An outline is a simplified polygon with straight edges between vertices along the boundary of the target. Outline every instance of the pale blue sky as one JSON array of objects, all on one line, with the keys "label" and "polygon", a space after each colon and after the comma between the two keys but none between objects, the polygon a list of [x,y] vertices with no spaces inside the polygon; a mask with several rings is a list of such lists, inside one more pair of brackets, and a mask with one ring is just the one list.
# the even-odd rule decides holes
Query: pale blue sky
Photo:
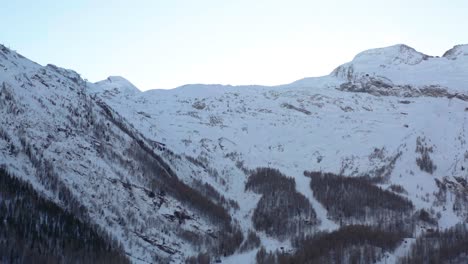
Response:
[{"label": "pale blue sky", "polygon": [[131,1],[105,0],[58,1],[46,0],[0,0],[1,17],[0,42],[41,64],[52,63],[62,67],[74,69],[90,81],[98,81],[110,75],[122,75],[143,90],[158,88],[172,88],[189,83],[252,84],[273,85],[287,83],[305,77],[325,75],[341,64],[352,59],[355,54],[366,49],[404,43],[430,55],[440,55],[455,44],[468,43],[468,1],[402,0],[385,1],[373,0],[333,1],[289,0],[285,1],[263,0],[210,1],[200,0],[187,1],[181,0],[135,0]]}]

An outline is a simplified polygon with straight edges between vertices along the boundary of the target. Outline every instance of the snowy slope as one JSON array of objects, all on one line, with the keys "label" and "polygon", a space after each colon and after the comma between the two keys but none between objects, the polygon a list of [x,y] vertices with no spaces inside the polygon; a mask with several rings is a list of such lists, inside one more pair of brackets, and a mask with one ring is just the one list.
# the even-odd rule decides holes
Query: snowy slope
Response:
[{"label": "snowy slope", "polygon": [[[302,175],[305,169],[339,173],[350,176],[387,174],[390,178],[384,189],[391,184],[402,185],[417,208],[433,209],[441,214],[439,221],[440,227],[448,227],[468,217],[464,211],[454,212],[450,201],[444,204],[437,203],[434,194],[438,189],[434,179],[450,178],[453,182],[453,176],[467,177],[468,156],[466,145],[467,132],[468,66],[467,46],[457,46],[441,57],[430,57],[403,44],[390,47],[366,51],[357,55],[354,60],[339,67],[328,76],[303,79],[287,85],[273,87],[251,86],[188,85],[171,90],[153,90],[141,93],[101,94],[105,101],[125,117],[148,138],[165,143],[178,153],[204,160],[219,173],[215,184],[229,197],[239,202],[241,208],[239,217],[250,217],[254,207],[249,193],[245,193],[244,186],[246,175],[235,168],[250,169],[262,166],[274,167],[295,178],[298,190],[310,199],[322,222],[321,229],[335,229],[337,225],[326,218],[326,211],[314,198],[308,185],[310,180]],[[428,147],[433,146],[432,159],[437,168],[432,174],[422,171],[415,162],[421,154],[416,152],[418,138],[424,139]],[[269,250],[289,245],[264,236],[262,240]],[[354,92],[344,88],[349,86],[372,87]],[[244,221],[245,230],[252,224]],[[249,253],[241,256],[255,256]]]}]

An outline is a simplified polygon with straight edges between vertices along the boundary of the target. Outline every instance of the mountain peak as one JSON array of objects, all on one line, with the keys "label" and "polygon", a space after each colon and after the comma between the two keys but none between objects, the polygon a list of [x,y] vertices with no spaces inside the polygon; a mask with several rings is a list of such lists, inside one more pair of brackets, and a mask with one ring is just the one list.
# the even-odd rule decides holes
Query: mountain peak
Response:
[{"label": "mountain peak", "polygon": [[374,63],[377,61],[382,64],[391,65],[397,65],[402,64],[413,65],[418,64],[422,61],[427,59],[431,57],[418,51],[411,47],[404,44],[398,44],[386,47],[367,50],[360,53],[354,57],[353,62],[360,63],[366,63],[370,62]]},{"label": "mountain peak", "polygon": [[458,45],[449,50],[441,57],[437,57],[429,56],[403,44],[391,46],[364,51],[355,56],[353,60],[338,67],[330,75],[346,82],[365,82],[370,77],[387,80],[396,85],[408,85],[418,87],[433,85],[440,86],[458,91],[466,91],[466,82],[468,78],[464,73],[468,63],[468,45]]},{"label": "mountain peak", "polygon": [[136,93],[141,91],[134,85],[129,81],[123,77],[119,76],[110,76],[106,79],[95,83],[95,84],[98,88],[97,91],[113,91],[121,93]]}]

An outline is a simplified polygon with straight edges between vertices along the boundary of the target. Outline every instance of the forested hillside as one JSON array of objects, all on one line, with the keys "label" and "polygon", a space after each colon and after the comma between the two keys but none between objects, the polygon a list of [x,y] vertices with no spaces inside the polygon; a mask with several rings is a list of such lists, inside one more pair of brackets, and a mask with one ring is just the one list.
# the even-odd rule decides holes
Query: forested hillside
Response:
[{"label": "forested hillside", "polygon": [[130,263],[118,241],[93,224],[79,219],[69,212],[64,210],[53,202],[43,198],[32,186],[8,173],[4,168],[0,168],[0,263],[48,263],[100,263],[119,264]]}]

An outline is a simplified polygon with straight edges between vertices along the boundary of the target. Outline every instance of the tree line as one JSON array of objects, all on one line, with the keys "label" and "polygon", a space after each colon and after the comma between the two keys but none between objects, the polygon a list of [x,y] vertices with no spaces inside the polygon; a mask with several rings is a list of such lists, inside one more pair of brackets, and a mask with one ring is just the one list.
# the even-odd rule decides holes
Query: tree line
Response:
[{"label": "tree line", "polygon": [[429,232],[419,237],[413,245],[409,254],[399,260],[399,264],[422,263],[465,263],[468,259],[468,229],[466,224],[459,224],[444,231],[436,230],[432,232]]},{"label": "tree line", "polygon": [[263,248],[259,250],[256,256],[257,263],[262,264],[270,264],[274,263],[285,264],[294,264],[301,263],[314,264],[329,263],[333,264],[364,263],[374,263],[383,257],[384,253],[393,251],[403,239],[404,233],[391,232],[370,226],[360,225],[348,225],[330,233],[324,232],[319,232],[314,235],[299,237],[292,241],[293,245],[297,248],[296,252],[290,254],[282,251],[268,252]]}]

